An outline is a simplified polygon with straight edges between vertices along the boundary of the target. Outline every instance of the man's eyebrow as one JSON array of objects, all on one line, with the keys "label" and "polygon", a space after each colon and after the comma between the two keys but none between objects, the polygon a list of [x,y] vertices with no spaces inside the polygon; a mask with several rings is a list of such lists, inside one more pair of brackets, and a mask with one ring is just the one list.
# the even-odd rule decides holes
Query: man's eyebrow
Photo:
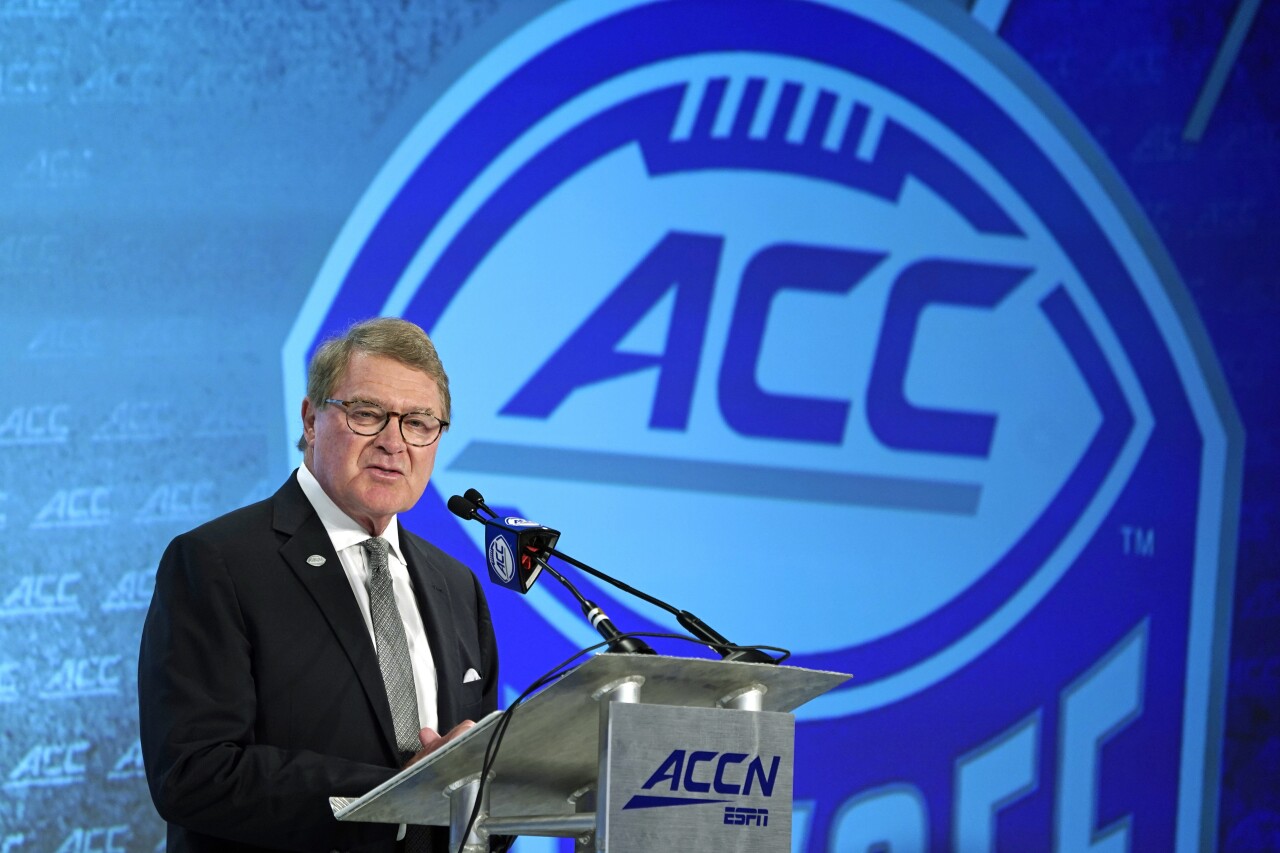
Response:
[{"label": "man's eyebrow", "polygon": [[[357,395],[350,398],[347,402],[360,403],[365,403],[377,406],[385,411],[391,410],[390,408],[382,402],[375,399],[369,396]],[[412,408],[405,411],[404,414],[430,414],[434,416],[434,409],[429,405],[418,408]]]}]

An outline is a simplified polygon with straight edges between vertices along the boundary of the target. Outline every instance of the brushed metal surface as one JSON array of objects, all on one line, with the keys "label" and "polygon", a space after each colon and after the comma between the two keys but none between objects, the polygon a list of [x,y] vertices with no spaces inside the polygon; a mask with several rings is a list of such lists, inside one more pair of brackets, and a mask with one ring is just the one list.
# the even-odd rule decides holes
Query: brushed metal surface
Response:
[{"label": "brushed metal surface", "polygon": [[[763,685],[762,711],[788,712],[846,681],[847,674],[763,664],[659,656],[602,654],[593,657],[516,708],[496,760],[489,799],[492,816],[573,815],[570,794],[594,782],[597,775],[599,709],[592,695],[607,684],[630,675],[643,676],[642,703],[712,708],[724,697],[751,684]],[[330,799],[336,818],[349,821],[449,825],[449,802],[442,792],[449,784],[480,771],[487,746],[501,713],[493,713],[462,737],[357,799],[336,797]]]}]

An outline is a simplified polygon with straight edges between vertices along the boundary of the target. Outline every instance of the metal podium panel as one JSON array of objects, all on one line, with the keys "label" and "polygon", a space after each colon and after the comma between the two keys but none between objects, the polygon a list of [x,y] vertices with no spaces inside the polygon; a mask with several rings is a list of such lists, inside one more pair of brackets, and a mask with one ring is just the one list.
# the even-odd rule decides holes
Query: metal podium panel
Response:
[{"label": "metal podium panel", "polygon": [[602,849],[614,853],[652,853],[656,851],[720,851],[738,853],[788,853],[791,847],[792,773],[794,742],[794,716],[784,713],[614,703],[610,708],[607,793],[599,808],[607,811]]},{"label": "metal podium panel", "polygon": [[[762,691],[761,710],[786,713],[848,680],[845,674],[763,664],[641,655],[598,654],[525,702],[513,715],[496,762],[489,797],[489,813],[493,818],[535,814],[568,815],[575,811],[568,796],[595,781],[598,771],[599,709],[593,694],[621,679],[637,675],[643,679],[642,703],[712,709],[736,692],[754,686]],[[473,730],[358,799],[331,797],[331,804],[339,820],[440,825],[449,824],[449,802],[443,791],[453,783],[479,773],[498,713],[483,719]]]}]

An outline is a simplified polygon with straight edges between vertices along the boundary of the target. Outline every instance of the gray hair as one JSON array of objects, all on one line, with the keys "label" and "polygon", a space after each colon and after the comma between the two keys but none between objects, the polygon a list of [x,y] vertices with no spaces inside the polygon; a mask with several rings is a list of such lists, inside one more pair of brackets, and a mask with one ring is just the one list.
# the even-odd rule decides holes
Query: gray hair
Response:
[{"label": "gray hair", "polygon": [[[357,352],[390,358],[405,365],[422,371],[437,383],[442,410],[438,416],[445,421],[449,421],[451,407],[448,378],[433,343],[424,331],[414,323],[395,317],[383,317],[357,322],[342,333],[326,339],[314,353],[308,369],[307,397],[315,408],[323,408],[344,375],[353,354]],[[305,431],[298,443],[298,450],[307,450]]]}]

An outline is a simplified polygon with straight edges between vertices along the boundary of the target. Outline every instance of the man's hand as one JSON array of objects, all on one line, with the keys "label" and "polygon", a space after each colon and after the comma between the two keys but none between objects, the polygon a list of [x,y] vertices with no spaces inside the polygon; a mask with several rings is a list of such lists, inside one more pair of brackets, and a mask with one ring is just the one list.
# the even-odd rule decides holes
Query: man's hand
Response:
[{"label": "man's hand", "polygon": [[470,720],[465,720],[457,725],[446,734],[442,736],[433,729],[429,727],[422,728],[419,733],[419,739],[423,748],[413,756],[405,766],[411,766],[444,745],[460,736],[476,724]]}]

